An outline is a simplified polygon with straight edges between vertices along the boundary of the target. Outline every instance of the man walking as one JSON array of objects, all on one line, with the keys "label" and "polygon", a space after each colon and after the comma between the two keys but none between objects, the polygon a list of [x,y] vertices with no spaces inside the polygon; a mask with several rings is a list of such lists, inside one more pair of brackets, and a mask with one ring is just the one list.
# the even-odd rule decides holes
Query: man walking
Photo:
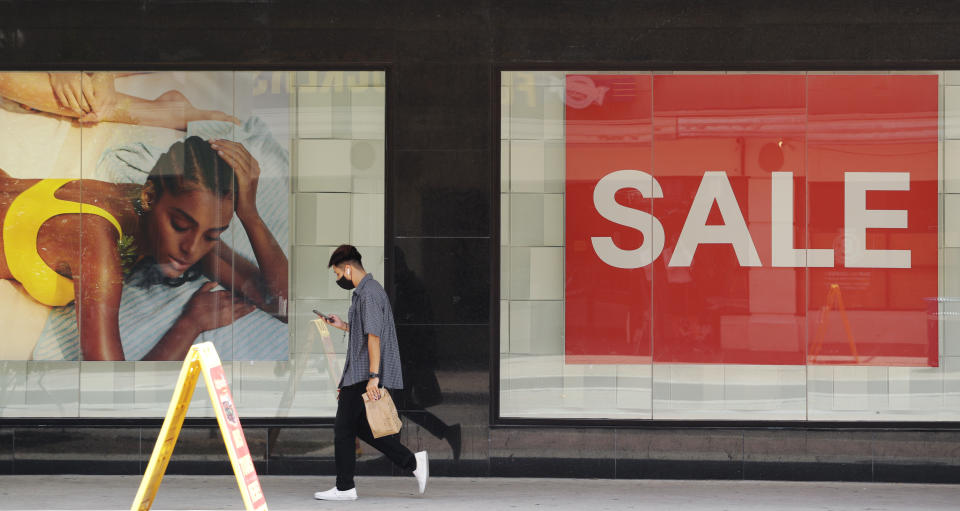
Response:
[{"label": "man walking", "polygon": [[313,495],[317,500],[357,500],[354,476],[356,463],[355,450],[355,438],[360,438],[383,453],[397,466],[412,471],[417,480],[420,494],[424,492],[430,472],[426,450],[414,454],[399,441],[399,434],[374,439],[368,422],[363,399],[364,392],[372,399],[380,399],[380,387],[391,389],[403,389],[403,380],[398,345],[392,310],[385,290],[362,266],[360,253],[353,245],[340,245],[331,256],[328,265],[335,273],[338,285],[345,290],[354,289],[346,323],[336,315],[321,318],[330,325],[348,332],[349,336],[347,355],[342,377],[338,386],[338,404],[335,422],[335,459],[337,470],[336,487]]}]

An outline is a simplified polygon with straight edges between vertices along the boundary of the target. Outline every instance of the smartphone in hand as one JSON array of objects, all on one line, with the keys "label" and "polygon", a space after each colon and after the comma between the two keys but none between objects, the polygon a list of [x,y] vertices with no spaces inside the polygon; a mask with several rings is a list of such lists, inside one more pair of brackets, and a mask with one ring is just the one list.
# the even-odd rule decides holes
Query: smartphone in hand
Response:
[{"label": "smartphone in hand", "polygon": [[334,322],[333,321],[332,317],[324,314],[313,308],[313,312],[327,322],[332,324]]}]

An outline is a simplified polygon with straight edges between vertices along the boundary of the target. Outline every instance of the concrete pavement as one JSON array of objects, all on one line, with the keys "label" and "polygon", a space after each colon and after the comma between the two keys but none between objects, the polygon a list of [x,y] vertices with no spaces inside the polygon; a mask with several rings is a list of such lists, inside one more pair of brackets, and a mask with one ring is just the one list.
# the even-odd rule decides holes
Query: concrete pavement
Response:
[{"label": "concrete pavement", "polygon": [[[357,486],[360,498],[353,502],[320,502],[312,499],[313,492],[333,486],[334,477],[266,476],[261,478],[269,508],[274,511],[336,509],[390,511],[397,510],[480,511],[546,509],[551,511],[660,510],[872,510],[956,510],[960,504],[960,486],[942,485],[744,481],[679,481],[645,480],[452,478],[432,478],[424,497],[416,496],[416,481],[411,477],[357,477]],[[0,476],[0,509],[49,510],[81,509],[129,509],[140,481],[137,476],[62,476]],[[201,476],[167,475],[152,509],[244,509],[233,476]]]}]

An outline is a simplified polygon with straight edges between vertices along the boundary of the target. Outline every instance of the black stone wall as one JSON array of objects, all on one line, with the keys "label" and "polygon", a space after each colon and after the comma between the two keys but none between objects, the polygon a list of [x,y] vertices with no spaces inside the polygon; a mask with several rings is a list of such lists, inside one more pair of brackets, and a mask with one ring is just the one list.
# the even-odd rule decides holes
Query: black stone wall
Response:
[{"label": "black stone wall", "polygon": [[[498,330],[498,162],[494,161],[499,92],[494,89],[499,68],[562,69],[613,67],[642,69],[960,69],[960,6],[953,0],[752,1],[612,0],[580,1],[482,0],[474,2],[333,0],[308,2],[115,0],[0,2],[0,69],[337,69],[381,67],[388,70],[387,285],[396,303],[420,303],[410,297],[429,296],[429,305],[410,306],[397,321],[402,343],[432,342],[435,356],[405,361],[436,372],[443,403],[423,412],[409,396],[400,400],[407,414],[403,435],[409,446],[432,450],[434,475],[725,478],[960,482],[960,432],[947,428],[938,430],[738,427],[490,427],[490,377]],[[138,473],[144,469],[159,430],[157,421],[73,421],[0,419],[0,473]],[[332,427],[324,424],[246,422],[247,435],[260,472],[333,474]],[[185,429],[169,470],[182,473],[230,472],[215,429],[201,422]],[[451,452],[430,412],[446,425],[461,425],[462,451],[458,461]],[[391,474],[394,468],[366,448],[358,470],[364,474]],[[439,396],[424,395],[421,404],[434,404]]]}]

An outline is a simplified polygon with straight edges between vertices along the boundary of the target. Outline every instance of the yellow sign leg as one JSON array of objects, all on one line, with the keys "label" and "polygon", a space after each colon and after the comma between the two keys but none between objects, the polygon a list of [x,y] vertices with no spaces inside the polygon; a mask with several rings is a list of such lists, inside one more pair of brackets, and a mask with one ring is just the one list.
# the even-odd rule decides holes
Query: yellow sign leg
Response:
[{"label": "yellow sign leg", "polygon": [[135,511],[140,510],[150,510],[173,451],[175,445],[190,403],[200,371],[199,357],[195,351],[191,350],[183,364],[174,393],[154,449],[140,486],[131,509]]},{"label": "yellow sign leg", "polygon": [[245,508],[249,511],[267,511],[265,499],[258,479],[220,359],[212,343],[202,343],[191,347],[182,367],[173,396],[156,444],[132,506],[131,511],[145,511],[150,509],[155,498],[181,429],[198,379],[202,372],[221,432],[238,484]]}]

